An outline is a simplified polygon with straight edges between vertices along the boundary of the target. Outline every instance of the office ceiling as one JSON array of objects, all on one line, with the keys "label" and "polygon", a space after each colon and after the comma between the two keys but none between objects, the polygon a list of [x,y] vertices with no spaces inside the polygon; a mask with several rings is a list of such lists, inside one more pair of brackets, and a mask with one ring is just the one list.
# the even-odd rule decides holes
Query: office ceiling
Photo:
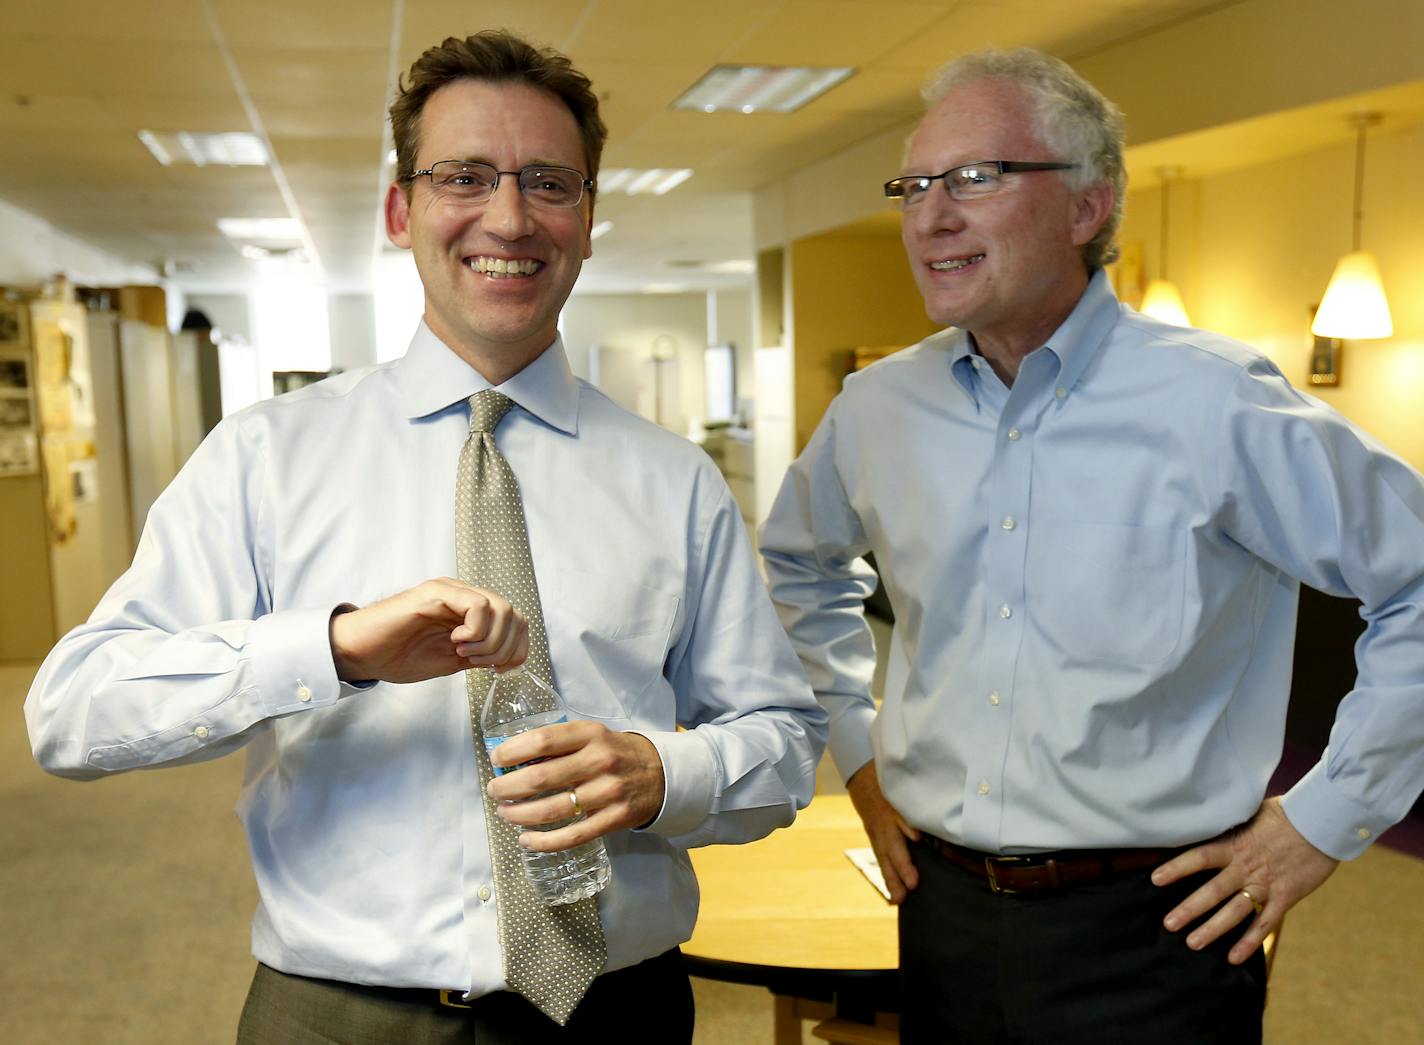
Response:
[{"label": "office ceiling", "polygon": [[[307,246],[335,289],[365,289],[384,241],[379,206],[390,175],[385,113],[396,78],[422,50],[445,37],[501,25],[567,52],[594,81],[611,132],[604,167],[692,167],[693,178],[662,197],[603,195],[596,216],[614,222],[586,269],[582,289],[631,289],[670,282],[695,288],[747,281],[727,263],[751,259],[751,212],[748,191],[908,119],[919,111],[918,86],[927,71],[956,54],[990,44],[1037,46],[1070,59],[1222,4],[1221,0],[752,0],[535,0],[482,2],[435,0],[33,0],[0,8],[0,197],[125,260],[164,267],[182,287],[233,290],[252,280],[253,266],[216,227],[219,217],[298,218]],[[718,62],[779,65],[854,66],[855,76],[794,114],[708,114],[671,111],[672,100]],[[138,139],[139,132],[255,132],[269,143],[274,165],[267,167],[161,166]]]}]

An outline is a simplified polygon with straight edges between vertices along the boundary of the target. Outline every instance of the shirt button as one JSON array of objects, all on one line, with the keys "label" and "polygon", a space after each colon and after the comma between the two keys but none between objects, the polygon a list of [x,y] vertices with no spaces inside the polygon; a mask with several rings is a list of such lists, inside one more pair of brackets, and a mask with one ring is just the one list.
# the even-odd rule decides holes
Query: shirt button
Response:
[{"label": "shirt button", "polygon": [[1012,614],[1011,608],[1006,603],[999,608],[999,615],[1001,618],[1006,620],[1011,618]]},{"label": "shirt button", "polygon": [[479,899],[484,902],[488,902],[492,895],[492,891],[489,885],[483,885],[478,891]]},{"label": "shirt button", "polygon": [[989,702],[991,705],[996,707],[1000,705],[1001,701],[1001,694],[997,691],[992,691],[989,695]]},{"label": "shirt button", "polygon": [[209,728],[204,725],[198,725],[193,731],[194,736],[201,740],[209,738],[210,733]]},{"label": "shirt button", "polygon": [[1012,516],[1005,516],[1001,522],[1001,528],[1006,531],[1011,531],[1015,529],[1016,525],[1016,519]]},{"label": "shirt button", "polygon": [[300,702],[309,702],[312,698],[312,692],[306,685],[299,685],[295,691],[295,695]]},{"label": "shirt button", "polygon": [[1060,401],[1066,397],[1067,393],[1066,389],[1061,386],[1055,389],[1055,395]]},{"label": "shirt button", "polygon": [[1015,441],[1019,440],[1021,433],[1019,429],[1015,428],[1011,428],[1007,433],[1007,436],[1010,441]]},{"label": "shirt button", "polygon": [[982,781],[978,784],[977,793],[981,796],[988,796],[990,793],[990,784],[986,781]]},{"label": "shirt button", "polygon": [[971,359],[972,364],[976,370],[982,368],[983,362],[981,358],[976,356]]},{"label": "shirt button", "polygon": [[1361,840],[1366,840],[1370,838],[1372,832],[1367,828],[1361,827],[1356,831],[1357,837]]}]

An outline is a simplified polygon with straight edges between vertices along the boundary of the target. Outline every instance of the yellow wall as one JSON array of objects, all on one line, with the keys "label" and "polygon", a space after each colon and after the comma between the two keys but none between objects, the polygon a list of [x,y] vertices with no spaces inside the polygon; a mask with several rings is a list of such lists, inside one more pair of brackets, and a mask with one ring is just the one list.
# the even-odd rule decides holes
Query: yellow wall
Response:
[{"label": "yellow wall", "polygon": [[923,302],[913,281],[898,233],[888,232],[882,235],[817,235],[791,243],[790,301],[793,354],[796,452],[805,446],[831,399],[841,388],[850,353],[855,347],[909,346],[936,330],[924,312]]},{"label": "yellow wall", "polygon": [[[1363,245],[1377,254],[1394,319],[1395,336],[1384,341],[1346,342],[1339,386],[1322,388],[1308,385],[1309,308],[1319,302],[1338,257],[1350,248],[1354,146],[1332,148],[1171,187],[1170,275],[1179,283],[1194,324],[1241,339],[1268,354],[1297,386],[1309,390],[1402,455],[1417,469],[1424,470],[1424,182],[1424,124],[1394,131],[1382,130],[1369,135],[1366,158]],[[1130,194],[1122,239],[1141,243],[1148,279],[1158,268],[1158,191]]]},{"label": "yellow wall", "polygon": [[36,475],[0,478],[0,530],[4,543],[0,553],[0,662],[38,660],[45,656],[56,639],[49,571],[49,535],[44,509],[42,479]]}]

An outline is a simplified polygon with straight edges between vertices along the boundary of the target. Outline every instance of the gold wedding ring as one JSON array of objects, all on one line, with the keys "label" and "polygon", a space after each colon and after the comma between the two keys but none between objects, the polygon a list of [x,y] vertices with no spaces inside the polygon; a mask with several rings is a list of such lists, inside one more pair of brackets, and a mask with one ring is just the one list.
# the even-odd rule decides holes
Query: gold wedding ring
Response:
[{"label": "gold wedding ring", "polygon": [[583,817],[585,812],[576,794],[575,790],[571,788],[567,793],[571,803],[575,817]]},{"label": "gold wedding ring", "polygon": [[1245,887],[1240,890],[1240,895],[1244,896],[1251,904],[1254,910],[1257,915],[1261,914],[1264,906],[1262,902],[1258,901]]}]

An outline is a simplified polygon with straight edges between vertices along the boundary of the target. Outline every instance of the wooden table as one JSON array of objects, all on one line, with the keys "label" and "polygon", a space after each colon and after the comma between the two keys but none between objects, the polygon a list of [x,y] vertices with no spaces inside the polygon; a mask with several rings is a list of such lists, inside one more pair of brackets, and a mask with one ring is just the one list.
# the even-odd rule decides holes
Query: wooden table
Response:
[{"label": "wooden table", "polygon": [[691,856],[701,887],[701,909],[693,937],[682,947],[691,974],[707,978],[768,987],[776,997],[776,1045],[800,1045],[800,1020],[838,1015],[871,1023],[876,1012],[896,1012],[898,951],[895,910],[848,860],[843,850],[869,844],[847,795],[818,795],[791,827],[747,845],[715,845],[692,850]]}]

